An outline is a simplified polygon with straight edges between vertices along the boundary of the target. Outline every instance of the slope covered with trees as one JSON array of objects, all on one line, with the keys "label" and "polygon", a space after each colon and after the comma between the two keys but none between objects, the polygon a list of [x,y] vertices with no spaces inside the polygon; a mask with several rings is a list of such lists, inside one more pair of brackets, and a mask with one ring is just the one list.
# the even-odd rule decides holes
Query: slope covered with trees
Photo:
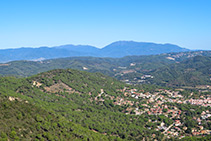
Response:
[{"label": "slope covered with trees", "polygon": [[15,76],[24,77],[33,75],[42,72],[48,71],[54,69],[65,69],[70,68],[79,70],[83,70],[91,72],[100,72],[106,75],[111,76],[115,76],[116,73],[120,73],[122,70],[121,68],[134,69],[134,67],[131,67],[130,64],[133,63],[137,64],[136,68],[141,71],[144,70],[148,70],[164,66],[171,63],[172,63],[176,62],[171,60],[166,59],[166,55],[155,55],[151,56],[136,56],[126,57],[118,59],[110,58],[106,58],[84,57],[78,57],[64,58],[48,60],[40,61],[15,61],[4,64],[0,64],[0,74],[8,76]]},{"label": "slope covered with trees", "polygon": [[[209,113],[210,108],[176,103],[169,103],[170,94],[175,93],[185,97],[189,98],[188,91],[174,91],[168,88],[164,88],[153,85],[148,85],[137,86],[127,85],[110,77],[97,73],[92,73],[68,69],[64,70],[60,69],[56,69],[38,74],[27,78],[0,77],[0,93],[1,125],[0,127],[2,140],[9,139],[23,140],[25,138],[31,140],[55,140],[53,139],[64,140],[119,140],[123,139],[128,140],[140,140],[145,139],[151,140],[155,139],[160,140],[165,139],[165,132],[159,127],[165,123],[166,128],[174,125],[176,120],[180,119],[187,128],[187,131],[181,131],[179,134],[189,136],[192,128],[197,128],[197,122],[189,123],[193,120],[192,117],[200,118],[202,111]],[[205,129],[209,129],[210,122],[204,119],[202,123]],[[151,114],[150,111],[155,112],[156,107],[162,107],[158,110],[163,114]],[[145,97],[136,97],[136,95],[142,95]],[[203,97],[209,97],[209,93]],[[180,112],[181,113],[176,116],[174,114]],[[186,109],[192,108],[191,112]],[[157,98],[157,101],[152,100]]]},{"label": "slope covered with trees", "polygon": [[[138,117],[131,115],[125,115],[122,111],[128,107],[122,106],[114,105],[110,97],[105,97],[105,100],[100,102],[95,100],[99,94],[103,91],[104,94],[108,94],[115,97],[122,93],[116,89],[124,89],[125,84],[115,80],[113,78],[107,77],[101,74],[91,74],[87,72],[84,72],[72,70],[54,70],[31,77],[30,78],[18,79],[11,77],[1,77],[0,83],[1,83],[0,89],[1,95],[8,96],[15,98],[19,98],[25,100],[34,105],[58,115],[62,116],[69,121],[81,125],[85,128],[89,130],[92,137],[91,132],[98,132],[107,135],[106,137],[110,140],[115,139],[119,137],[123,139],[139,139],[145,137],[150,137],[151,133],[161,134],[154,130],[149,130],[144,128],[145,121],[149,119],[145,115]],[[86,140],[89,134],[83,135],[83,132],[76,132],[81,134]],[[9,132],[13,129],[4,132],[9,136]],[[101,136],[97,137],[96,133],[96,140],[100,140]],[[51,127],[51,123],[49,123],[49,127]],[[34,118],[33,116],[28,118]]]},{"label": "slope covered with trees", "polygon": [[151,73],[154,77],[154,79],[151,79],[152,83],[171,86],[187,86],[206,85],[210,85],[211,83],[211,57],[197,56],[196,57],[183,61],[179,63],[174,64],[161,68],[157,69]]},{"label": "slope covered with trees", "polygon": [[81,126],[69,121],[63,117],[59,115],[29,103],[28,101],[19,98],[15,98],[10,96],[2,96],[1,94],[0,99],[0,141],[15,140],[53,140],[111,140],[109,138],[101,134],[86,129]]}]

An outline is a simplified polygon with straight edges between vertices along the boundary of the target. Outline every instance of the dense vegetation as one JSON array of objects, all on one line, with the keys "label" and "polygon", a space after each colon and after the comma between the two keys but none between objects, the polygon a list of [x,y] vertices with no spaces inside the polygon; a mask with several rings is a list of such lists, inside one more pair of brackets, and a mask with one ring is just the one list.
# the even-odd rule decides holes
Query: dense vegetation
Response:
[{"label": "dense vegetation", "polygon": [[[121,112],[124,108],[120,106],[116,106],[112,104],[111,100],[108,99],[102,103],[104,105],[99,104],[92,100],[99,93],[102,88],[105,93],[109,93],[110,95],[117,96],[116,89],[124,88],[124,84],[113,79],[102,75],[103,74],[91,74],[86,72],[82,72],[73,70],[55,70],[48,72],[44,73],[25,79],[18,79],[10,77],[2,77],[0,81],[2,85],[0,86],[1,94],[8,97],[8,96],[17,97],[21,99],[26,100],[33,104],[53,113],[57,115],[58,114],[64,117],[71,122],[79,124],[92,131],[106,134],[108,139],[115,139],[117,135],[123,139],[136,139],[138,140],[144,137],[150,138],[150,136],[153,132],[160,136],[160,133],[156,131],[145,129],[144,126],[149,117],[144,115],[139,117],[131,115],[126,115]],[[65,85],[59,85],[59,91],[53,92],[47,91],[46,87],[50,87],[58,84],[62,84],[65,83]],[[34,81],[42,83],[42,86],[38,87],[33,85]],[[3,130],[9,137],[9,132],[13,131],[12,128],[7,130],[3,129]],[[72,88],[70,92],[67,88],[61,87],[66,85]],[[31,121],[31,118],[36,118],[36,114],[32,113],[33,117],[28,117]],[[35,135],[37,132],[31,136],[31,138],[36,137]],[[20,111],[19,109],[14,110],[10,112]],[[87,134],[85,138],[82,131],[81,132],[82,135],[86,140]],[[100,136],[98,137],[96,134],[96,139],[99,140]],[[21,111],[21,106],[27,106],[26,105],[20,105],[20,109]],[[47,126],[51,127],[51,122]],[[44,135],[40,133],[42,137],[46,137]],[[32,126],[36,125],[32,122]],[[38,110],[34,112],[39,113]],[[43,113],[48,113],[44,112],[40,112]],[[87,94],[90,93],[91,95]]]},{"label": "dense vegetation", "polygon": [[52,112],[47,111],[42,108],[38,107],[27,102],[19,98],[12,100],[8,100],[8,96],[0,96],[0,139],[1,141],[14,140],[51,140],[108,140],[113,139],[91,131],[82,127],[81,126],[69,121],[61,116],[57,115]]},{"label": "dense vegetation", "polygon": [[154,70],[151,74],[153,75],[155,79],[152,79],[151,82],[154,83],[163,85],[174,86],[194,86],[202,84],[207,84],[207,85],[211,84],[210,77],[211,79],[211,57],[197,56],[196,57],[183,61],[180,63],[173,64],[165,67]]},{"label": "dense vegetation", "polygon": [[[11,139],[22,140],[24,139],[29,140],[78,140],[117,140],[124,139],[129,140],[156,139],[161,140],[165,138],[163,134],[159,131],[154,129],[163,122],[169,127],[174,121],[163,115],[152,115],[144,114],[135,116],[134,111],[130,111],[130,114],[126,114],[130,108],[143,108],[142,104],[147,102],[143,99],[136,99],[126,96],[122,92],[123,88],[129,90],[135,88],[142,91],[155,92],[157,88],[162,88],[154,85],[144,85],[135,87],[131,85],[127,85],[112,78],[103,75],[99,73],[92,73],[68,69],[67,70],[57,69],[26,78],[0,77],[0,103],[1,115],[0,124],[1,140]],[[177,105],[177,107],[183,111],[182,116],[187,122],[187,126],[196,126],[191,123],[191,116],[198,116],[197,114],[204,110],[208,110],[210,109],[183,105]],[[122,98],[137,104],[132,107],[128,104],[118,105],[113,103],[118,99]],[[192,112],[187,111],[189,108],[198,109],[198,111]],[[166,103],[171,107],[175,105]],[[205,127],[207,128],[210,126],[206,123]],[[154,122],[149,122],[150,119]]]},{"label": "dense vegetation", "polygon": [[[15,61],[0,65],[0,74],[8,76],[19,76],[23,77],[32,75],[54,69],[65,69],[70,68],[79,70],[83,70],[91,72],[100,72],[106,75],[113,76],[117,73],[121,71],[121,67],[130,67],[130,63],[133,62],[138,63],[138,67],[140,67],[142,71],[143,70],[148,70],[164,66],[170,63],[174,63],[170,60],[166,59],[164,55],[158,56],[154,55],[156,56],[143,56],[137,57],[139,56],[126,57],[118,59],[110,58],[105,58],[83,57],[77,57],[65,58],[48,60],[40,61],[34,62],[36,61]],[[84,67],[88,69],[83,69]],[[116,69],[116,71],[113,70]]]}]

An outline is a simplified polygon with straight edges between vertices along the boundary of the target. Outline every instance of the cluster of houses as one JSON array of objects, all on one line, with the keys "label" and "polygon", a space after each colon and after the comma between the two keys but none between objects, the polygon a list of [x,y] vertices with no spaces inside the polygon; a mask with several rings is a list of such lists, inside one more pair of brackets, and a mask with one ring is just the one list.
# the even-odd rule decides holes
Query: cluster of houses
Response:
[{"label": "cluster of houses", "polygon": [[192,53],[188,52],[183,52],[170,55],[170,57],[176,58],[180,58],[186,56],[189,58],[194,57],[200,55],[204,53],[204,51],[197,51],[195,52],[190,52]]},{"label": "cluster of houses", "polygon": [[208,107],[208,106],[211,107],[211,97],[207,97],[209,98],[199,99],[192,99],[186,100],[186,102],[194,105],[198,105]]},{"label": "cluster of houses", "polygon": [[[163,122],[158,126],[157,126],[156,130],[162,131],[167,137],[178,136],[176,137],[182,138],[187,128],[182,122],[181,119],[182,111],[175,106],[170,106],[166,103],[168,102],[173,103],[186,104],[190,104],[208,107],[209,105],[211,108],[211,99],[209,96],[205,98],[206,97],[200,97],[200,99],[188,99],[184,97],[184,96],[180,94],[180,90],[174,90],[158,89],[153,92],[145,92],[144,90],[140,90],[127,88],[122,89],[116,90],[123,94],[122,95],[115,97],[104,93],[102,89],[101,88],[101,93],[94,99],[97,100],[103,101],[102,97],[103,93],[105,97],[110,97],[110,99],[114,100],[113,104],[116,105],[125,106],[126,104],[125,114],[132,114],[139,115],[143,114],[154,115],[163,115],[173,120],[175,122],[169,126],[165,126],[167,125]],[[210,123],[209,118],[210,116],[211,118],[211,111],[207,110],[208,111],[203,111],[201,115],[198,117],[193,117],[193,120],[197,121],[198,127],[192,129],[192,135],[201,135],[210,134],[210,131],[205,129],[204,128],[201,124],[203,120],[205,120]],[[144,103],[141,102],[144,101]],[[130,100],[133,99],[135,100]]]}]

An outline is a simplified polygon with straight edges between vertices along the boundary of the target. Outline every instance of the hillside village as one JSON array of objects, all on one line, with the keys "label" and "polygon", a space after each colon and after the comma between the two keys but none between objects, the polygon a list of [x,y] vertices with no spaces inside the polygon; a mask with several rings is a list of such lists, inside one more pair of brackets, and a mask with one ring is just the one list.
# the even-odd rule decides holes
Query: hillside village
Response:
[{"label": "hillside village", "polygon": [[[205,88],[209,90],[210,85],[197,87],[198,90],[193,92],[180,88],[175,89],[165,88],[159,88],[145,89],[141,87],[137,87],[130,85],[126,85],[121,89],[116,89],[114,94],[107,92],[102,88],[99,90],[97,95],[93,95],[92,92],[88,92],[90,102],[100,105],[115,107],[119,107],[120,111],[121,112],[127,115],[133,115],[137,116],[146,115],[148,120],[145,128],[151,129],[159,131],[163,134],[168,138],[182,138],[188,136],[199,136],[210,135],[211,131],[210,125],[211,121],[211,96],[209,91],[200,91]],[[73,94],[73,93],[81,95],[82,94],[71,88],[67,85],[59,81],[58,82],[48,87],[43,87],[49,94],[53,93],[57,96],[66,97],[65,95],[61,95],[62,93]],[[32,87],[36,87],[41,88],[42,84],[36,81],[32,81]],[[151,77],[153,76],[147,75],[143,77]],[[113,84],[114,80],[109,83]],[[75,110],[80,112],[80,109]]]},{"label": "hillside village", "polygon": [[[101,89],[101,93],[97,96],[96,96],[94,100],[99,102],[103,102],[104,100],[108,98],[113,101],[113,105],[126,106],[126,108],[123,112],[126,114],[139,115],[146,114],[150,116],[164,116],[169,118],[173,122],[167,123],[164,121],[159,121],[156,119],[153,120],[149,119],[148,124],[152,123],[158,125],[154,128],[158,131],[160,131],[169,138],[173,137],[182,138],[188,135],[196,136],[199,135],[210,135],[211,130],[204,127],[201,123],[210,123],[211,117],[211,95],[202,96],[198,99],[191,98],[187,98],[181,94],[182,89],[173,91],[174,90],[158,89],[152,93],[143,90],[131,89],[125,87],[124,89],[117,90],[123,94],[121,96],[115,97],[108,94],[104,93],[103,89]],[[207,107],[209,110],[202,111],[201,113],[197,113],[197,116],[193,116],[191,120],[197,123],[197,126],[193,127],[189,132],[187,127],[184,123],[184,119],[187,112],[176,106],[181,104]],[[148,129],[153,128],[151,127],[147,127]],[[196,109],[189,109],[194,111]],[[193,93],[189,94],[193,96]]]},{"label": "hillside village", "polygon": [[[123,136],[134,134],[133,139],[140,136],[140,139],[147,138],[158,140],[165,138],[170,139],[179,139],[193,136],[194,137],[209,137],[211,132],[211,104],[210,85],[199,86],[194,90],[182,88],[172,88],[153,85],[128,85],[109,77],[107,77],[99,73],[94,74],[70,69],[64,70],[59,69],[43,73],[26,79],[9,78],[2,78],[2,83],[11,81],[14,83],[6,83],[7,85],[2,86],[2,91],[6,88],[11,90],[11,94],[7,97],[10,102],[13,102],[22,100],[24,104],[34,104],[36,99],[41,105],[49,107],[48,102],[51,106],[52,111],[55,110],[56,114],[59,110],[69,120],[85,127],[89,127],[88,130],[95,131],[103,135],[111,135],[117,137],[126,138]],[[142,135],[143,131],[148,131],[148,136]],[[142,77],[144,78],[153,76],[147,75]],[[118,121],[118,124],[114,125],[112,124]],[[109,122],[109,124],[103,122],[105,121]],[[23,81],[23,85],[19,83]],[[107,127],[104,129],[100,128],[102,127]],[[118,129],[123,126],[125,128]],[[95,116],[100,114],[100,116]]]}]

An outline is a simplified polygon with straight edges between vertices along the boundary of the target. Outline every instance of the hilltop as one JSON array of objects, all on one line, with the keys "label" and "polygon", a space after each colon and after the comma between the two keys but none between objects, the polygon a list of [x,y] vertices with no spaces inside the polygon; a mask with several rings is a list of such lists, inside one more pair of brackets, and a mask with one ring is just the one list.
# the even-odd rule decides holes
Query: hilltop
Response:
[{"label": "hilltop", "polygon": [[102,55],[102,57],[121,57],[137,55],[152,55],[165,53],[176,52],[183,52],[190,51],[190,50],[183,48],[180,47],[176,45],[170,44],[160,44],[143,42],[125,41],[119,41],[112,43],[107,46],[103,48],[102,48],[101,52],[103,52]]}]

